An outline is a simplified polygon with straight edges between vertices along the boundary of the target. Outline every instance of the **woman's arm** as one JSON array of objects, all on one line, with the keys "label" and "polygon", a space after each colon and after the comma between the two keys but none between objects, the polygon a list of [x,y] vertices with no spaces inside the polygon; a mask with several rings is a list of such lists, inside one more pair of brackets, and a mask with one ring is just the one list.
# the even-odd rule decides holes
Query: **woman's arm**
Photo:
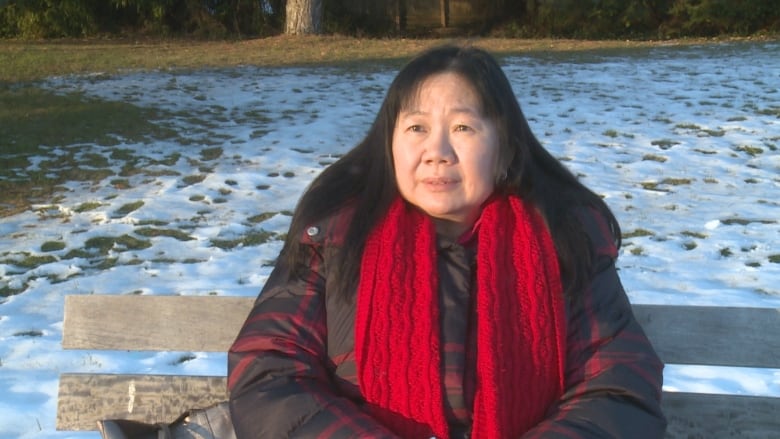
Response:
[{"label": "woman's arm", "polygon": [[633,315],[630,304],[619,279],[615,265],[616,250],[604,224],[597,218],[590,218],[586,226],[597,253],[593,276],[588,288],[569,307],[566,389],[557,406],[553,408],[548,418],[523,437],[566,438],[663,438],[667,423],[660,407],[663,365]]},{"label": "woman's arm", "polygon": [[287,282],[288,268],[281,257],[229,352],[228,367],[231,417],[238,438],[353,437],[394,437],[350,400],[337,394],[331,383],[332,364],[327,356],[324,293],[324,278],[320,272],[323,260],[315,248],[309,247],[311,254],[310,263],[294,281]]}]

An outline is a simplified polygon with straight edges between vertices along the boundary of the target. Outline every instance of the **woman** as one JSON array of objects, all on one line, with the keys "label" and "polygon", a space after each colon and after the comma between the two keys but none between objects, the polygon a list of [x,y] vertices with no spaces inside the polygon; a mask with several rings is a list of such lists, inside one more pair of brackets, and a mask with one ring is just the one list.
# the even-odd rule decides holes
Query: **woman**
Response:
[{"label": "woman", "polygon": [[229,353],[229,387],[232,418],[238,438],[329,437],[477,438],[530,437],[663,437],[666,423],[659,405],[663,366],[634,318],[614,266],[620,235],[617,221],[601,198],[586,188],[539,144],[531,131],[498,62],[483,50],[449,45],[427,51],[408,63],[393,81],[377,117],[364,140],[315,179],[298,204],[282,254]]}]

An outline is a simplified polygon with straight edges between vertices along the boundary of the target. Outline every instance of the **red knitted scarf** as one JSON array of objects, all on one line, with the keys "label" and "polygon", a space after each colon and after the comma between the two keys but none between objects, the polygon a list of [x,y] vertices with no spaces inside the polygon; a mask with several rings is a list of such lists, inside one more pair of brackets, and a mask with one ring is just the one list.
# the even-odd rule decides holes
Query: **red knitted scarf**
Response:
[{"label": "red knitted scarf", "polygon": [[[477,240],[476,320],[477,330],[477,381],[473,412],[472,439],[517,437],[541,421],[550,405],[561,395],[564,384],[565,341],[566,336],[563,298],[556,252],[551,237],[540,215],[517,197],[494,197],[485,205],[480,221]],[[368,237],[364,252],[358,292],[355,328],[355,348],[359,385],[374,416],[390,429],[405,438],[448,438],[448,428],[444,413],[440,352],[436,235],[434,224],[427,216],[398,199],[391,206],[388,213]]]}]

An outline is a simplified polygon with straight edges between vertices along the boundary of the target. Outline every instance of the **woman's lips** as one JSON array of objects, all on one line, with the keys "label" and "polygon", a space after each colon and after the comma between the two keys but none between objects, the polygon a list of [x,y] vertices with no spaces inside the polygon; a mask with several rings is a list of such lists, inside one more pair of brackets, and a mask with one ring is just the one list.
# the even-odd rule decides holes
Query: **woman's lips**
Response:
[{"label": "woman's lips", "polygon": [[454,188],[459,182],[459,180],[453,178],[437,177],[430,177],[422,180],[422,182],[428,190],[435,192],[442,192],[450,190]]}]

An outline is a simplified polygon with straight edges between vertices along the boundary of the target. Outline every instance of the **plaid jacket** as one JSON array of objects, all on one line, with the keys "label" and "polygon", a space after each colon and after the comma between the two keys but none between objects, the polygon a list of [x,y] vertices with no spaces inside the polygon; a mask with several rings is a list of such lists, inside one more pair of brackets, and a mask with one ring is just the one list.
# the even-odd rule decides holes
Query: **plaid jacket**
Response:
[{"label": "plaid jacket", "polygon": [[[308,265],[295,268],[296,276],[288,283],[290,269],[280,259],[229,352],[229,387],[232,418],[238,438],[350,438],[363,437],[386,438],[396,437],[362,410],[354,359],[354,307],[330,293],[340,288],[328,275],[331,256],[341,242],[350,214],[337,214],[312,227],[301,237],[308,251]],[[522,437],[567,438],[663,438],[666,424],[660,405],[663,366],[635,319],[614,265],[616,250],[606,224],[599,216],[588,213],[580,216],[598,257],[589,286],[580,295],[581,299],[568,304],[567,372],[565,394],[548,411],[548,418]],[[470,299],[474,269],[474,251],[468,243],[439,242],[438,260],[442,325],[442,369],[445,409],[452,438],[469,438],[475,377],[474,325],[468,325],[472,314]]]}]

